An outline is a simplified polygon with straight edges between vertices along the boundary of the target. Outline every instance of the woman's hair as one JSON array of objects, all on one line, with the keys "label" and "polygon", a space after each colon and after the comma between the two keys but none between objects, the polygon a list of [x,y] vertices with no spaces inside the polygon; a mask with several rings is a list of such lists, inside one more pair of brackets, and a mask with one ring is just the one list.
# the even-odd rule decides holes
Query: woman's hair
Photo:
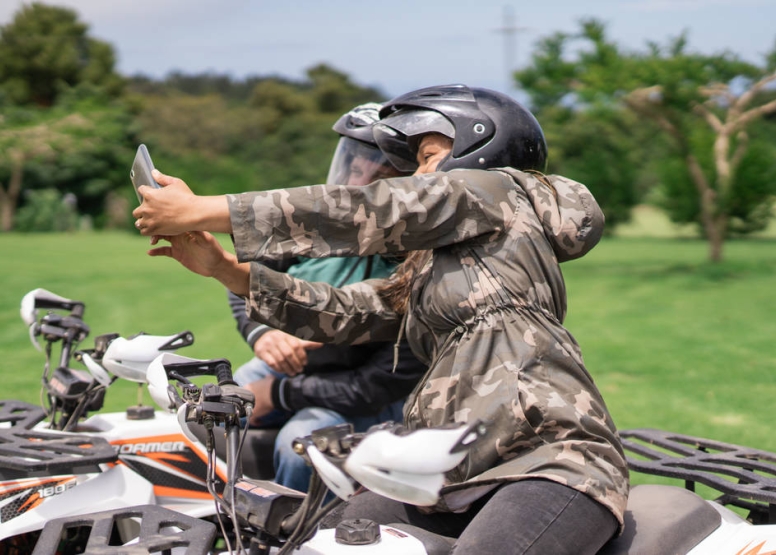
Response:
[{"label": "woman's hair", "polygon": [[379,288],[377,292],[396,313],[401,315],[405,314],[407,310],[410,292],[416,275],[425,264],[431,256],[432,251],[428,250],[421,250],[417,251],[411,251],[390,277],[387,284]]}]

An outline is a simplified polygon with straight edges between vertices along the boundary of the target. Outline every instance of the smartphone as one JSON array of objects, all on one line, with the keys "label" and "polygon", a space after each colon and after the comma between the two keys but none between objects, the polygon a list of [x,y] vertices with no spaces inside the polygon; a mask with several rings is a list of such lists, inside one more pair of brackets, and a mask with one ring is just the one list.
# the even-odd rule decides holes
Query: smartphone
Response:
[{"label": "smartphone", "polygon": [[141,185],[145,185],[156,188],[162,188],[152,177],[153,163],[149,154],[147,148],[144,144],[140,144],[137,150],[130,172],[130,177],[136,192],[140,204],[143,200],[138,190]]}]

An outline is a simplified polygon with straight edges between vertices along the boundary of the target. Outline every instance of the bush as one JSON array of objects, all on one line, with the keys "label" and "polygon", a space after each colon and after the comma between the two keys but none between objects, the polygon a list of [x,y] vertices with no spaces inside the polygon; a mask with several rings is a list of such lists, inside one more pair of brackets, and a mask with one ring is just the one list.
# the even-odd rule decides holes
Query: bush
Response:
[{"label": "bush", "polygon": [[61,194],[56,189],[43,189],[39,190],[27,190],[26,195],[26,203],[18,212],[15,226],[17,231],[34,232],[51,232],[72,231],[76,230],[78,224],[77,199],[72,193]]}]

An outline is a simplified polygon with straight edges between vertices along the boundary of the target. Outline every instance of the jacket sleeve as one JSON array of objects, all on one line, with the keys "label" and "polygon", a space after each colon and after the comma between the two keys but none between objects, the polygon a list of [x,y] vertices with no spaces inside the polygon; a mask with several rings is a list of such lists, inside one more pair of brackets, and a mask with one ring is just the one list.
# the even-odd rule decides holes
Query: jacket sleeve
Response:
[{"label": "jacket sleeve", "polygon": [[406,397],[412,390],[427,369],[412,353],[406,341],[402,341],[399,346],[399,358],[395,371],[393,371],[393,345],[383,342],[362,365],[354,370],[310,375],[301,374],[293,377],[287,377],[276,380],[273,385],[272,398],[275,407],[293,411],[312,406],[328,408],[348,417],[378,414],[386,405]]},{"label": "jacket sleeve", "polygon": [[328,343],[345,343],[354,345],[380,341],[393,341],[397,338],[402,318],[391,309],[377,291],[378,287],[385,283],[386,279],[371,279],[337,288],[322,282],[307,282],[281,272],[274,271],[262,264],[254,263],[251,267],[250,295],[248,300],[249,318],[303,339]]},{"label": "jacket sleeve", "polygon": [[542,226],[545,235],[553,249],[559,262],[575,259],[585,255],[598,243],[604,233],[605,219],[603,212],[592,194],[587,187],[580,183],[558,175],[549,175],[539,179],[535,175],[508,168],[503,168],[494,171],[502,171],[510,175],[524,192]]},{"label": "jacket sleeve", "polygon": [[272,328],[255,321],[249,318],[246,309],[246,299],[227,290],[228,300],[233,317],[235,320],[238,331],[248,345],[252,348],[259,337],[266,331]]},{"label": "jacket sleeve", "polygon": [[240,262],[277,260],[297,255],[310,257],[357,256],[398,253],[442,247],[479,237],[485,242],[495,233],[505,231],[505,221],[512,217],[518,198],[514,180],[504,173],[479,170],[454,170],[423,175],[380,180],[362,187],[319,185],[269,191],[227,195],[234,238],[235,252]]},{"label": "jacket sleeve", "polygon": [[[228,301],[232,315],[235,319],[237,330],[252,350],[255,343],[263,334],[272,329],[271,327],[251,319],[246,308],[247,303],[245,298],[237,295],[227,289],[227,295]],[[287,271],[288,268],[297,262],[295,259],[280,261],[268,261],[267,265],[278,271]]]}]

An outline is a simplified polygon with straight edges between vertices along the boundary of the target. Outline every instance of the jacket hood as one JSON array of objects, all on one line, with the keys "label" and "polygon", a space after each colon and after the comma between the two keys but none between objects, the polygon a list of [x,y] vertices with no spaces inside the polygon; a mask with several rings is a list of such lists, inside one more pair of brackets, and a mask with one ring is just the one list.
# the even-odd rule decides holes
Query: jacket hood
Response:
[{"label": "jacket hood", "polygon": [[510,168],[501,168],[496,171],[503,171],[511,176],[528,197],[543,227],[545,236],[551,244],[559,262],[571,260],[582,257],[598,243],[603,234],[605,219],[603,213],[591,192],[582,184],[565,177],[524,172]]}]

